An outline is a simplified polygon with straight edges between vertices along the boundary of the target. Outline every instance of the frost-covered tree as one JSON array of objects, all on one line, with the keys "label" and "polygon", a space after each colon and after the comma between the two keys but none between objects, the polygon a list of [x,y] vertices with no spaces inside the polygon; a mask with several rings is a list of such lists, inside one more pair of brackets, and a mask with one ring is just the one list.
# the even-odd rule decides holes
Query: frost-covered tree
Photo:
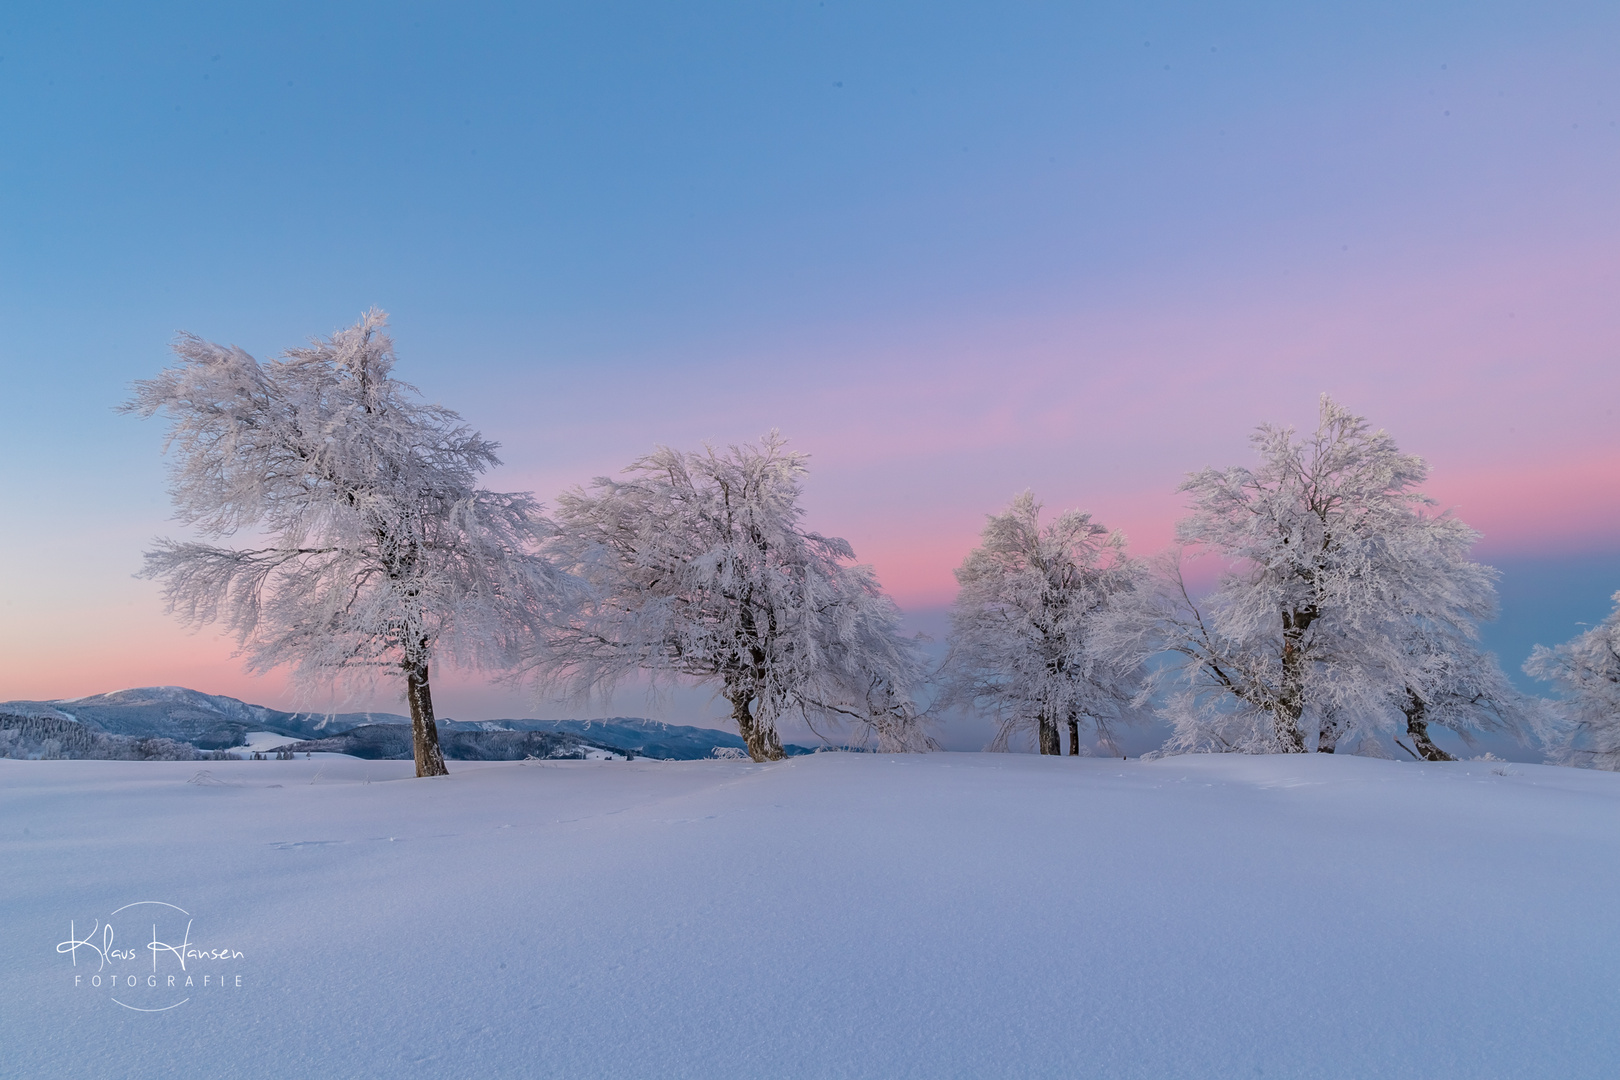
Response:
[{"label": "frost-covered tree", "polygon": [[448,409],[420,402],[415,389],[391,376],[395,359],[383,312],[372,310],[352,327],[263,364],[242,350],[182,334],[174,348],[181,362],[137,386],[125,411],[170,417],[171,492],[178,519],[211,540],[245,533],[258,543],[238,548],[162,539],[146,557],[145,575],[163,580],[168,610],[191,625],[221,621],[236,637],[251,671],[264,672],[285,665],[306,688],[400,671],[412,718],[417,776],[444,774],[428,679],[430,662],[441,656],[472,667],[506,668],[531,651],[544,615],[558,599],[560,577],[538,553],[544,519],[531,495],[495,493],[475,486],[478,475],[497,463],[496,447]]},{"label": "frost-covered tree", "polygon": [[578,617],[559,623],[531,669],[542,685],[580,694],[604,690],[633,673],[711,682],[731,706],[731,716],[756,762],[783,757],[777,722],[793,713],[812,725],[852,720],[883,749],[915,749],[928,745],[911,697],[924,669],[915,643],[897,633],[898,612],[866,566],[856,565],[848,542],[803,530],[799,502],[806,461],[774,432],[758,444],[688,453],[662,448],[628,466],[625,480],[602,479],[560,496],[551,553],[589,584],[590,599]]},{"label": "frost-covered tree", "polygon": [[1367,594],[1360,598],[1372,612],[1357,626],[1380,628],[1361,632],[1359,655],[1346,648],[1341,652],[1357,656],[1356,676],[1364,682],[1383,686],[1391,704],[1384,709],[1365,707],[1358,715],[1337,717],[1321,726],[1318,749],[1330,748],[1352,727],[1360,726],[1364,737],[1404,727],[1411,744],[1394,739],[1406,751],[1423,760],[1451,760],[1451,756],[1432,741],[1430,725],[1448,728],[1468,742],[1475,731],[1505,732],[1521,740],[1541,730],[1539,711],[1527,697],[1514,689],[1491,654],[1480,647],[1478,625],[1497,616],[1496,571],[1468,557],[1480,534],[1451,516],[1417,511],[1405,527],[1388,530],[1375,544],[1371,568],[1364,579]]},{"label": "frost-covered tree", "polygon": [[1164,584],[1146,613],[1114,627],[1109,650],[1140,655],[1161,646],[1184,661],[1155,669],[1154,685],[1173,687],[1167,710],[1176,727],[1168,749],[1267,752],[1333,751],[1346,735],[1409,734],[1423,757],[1444,757],[1427,733],[1431,723],[1459,730],[1523,730],[1521,701],[1477,642],[1477,622],[1495,614],[1494,571],[1467,558],[1476,534],[1415,489],[1428,475],[1422,459],[1399,451],[1393,439],[1323,396],[1317,430],[1300,440],[1291,429],[1263,425],[1253,437],[1260,465],[1195,472],[1179,489],[1191,495],[1192,513],[1177,527],[1180,542],[1227,565],[1214,592],[1195,601],[1183,578],[1179,553],[1167,562]]},{"label": "frost-covered tree", "polygon": [[[1566,753],[1575,760],[1586,759],[1604,769],[1620,769],[1620,591],[1611,597],[1617,606],[1602,623],[1587,630],[1567,642],[1550,648],[1537,645],[1523,667],[1533,677],[1552,682],[1562,693],[1564,700],[1558,704],[1569,726]],[[1586,741],[1589,745],[1576,748],[1575,741]]]},{"label": "frost-covered tree", "polygon": [[1114,726],[1134,717],[1133,699],[1138,690],[1137,664],[1098,656],[1090,646],[1100,622],[1110,614],[1118,599],[1136,587],[1142,576],[1137,564],[1126,557],[1124,535],[1110,532],[1077,509],[1065,512],[1041,527],[1041,506],[1029,491],[1016,496],[1006,511],[989,517],[980,543],[954,572],[960,587],[952,612],[952,644],[942,671],[943,688],[939,704],[973,706],[987,711],[998,723],[993,748],[1003,749],[1015,733],[1031,731],[1041,754],[1061,754],[1060,727],[1067,726],[1070,754],[1080,754],[1080,729],[1087,726],[1112,751]]}]

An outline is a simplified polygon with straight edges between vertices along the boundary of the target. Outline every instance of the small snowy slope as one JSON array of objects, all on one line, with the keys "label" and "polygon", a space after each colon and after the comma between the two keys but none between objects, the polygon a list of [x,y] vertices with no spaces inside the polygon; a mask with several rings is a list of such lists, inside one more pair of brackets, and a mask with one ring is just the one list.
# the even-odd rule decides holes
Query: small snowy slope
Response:
[{"label": "small snowy slope", "polygon": [[[1186,757],[1146,763],[962,754],[903,756],[823,754],[767,766],[726,762],[459,763],[445,780],[405,780],[411,763],[345,759],[188,763],[0,762],[0,971],[0,1072],[14,1076],[225,1077],[1607,1077],[1620,1073],[1620,776],[1547,767],[1472,763],[1424,765],[1342,757]],[[195,943],[238,949],[242,959],[189,968],[243,975],[162,1013],[134,1013],[73,980],[96,967],[55,947],[132,901],[165,901],[191,913]],[[119,942],[140,943],[157,917],[117,915]]]},{"label": "small snowy slope", "polygon": [[249,754],[256,752],[269,752],[296,741],[298,741],[285,735],[266,731],[249,731],[244,734],[242,745],[230,748],[232,753]]}]

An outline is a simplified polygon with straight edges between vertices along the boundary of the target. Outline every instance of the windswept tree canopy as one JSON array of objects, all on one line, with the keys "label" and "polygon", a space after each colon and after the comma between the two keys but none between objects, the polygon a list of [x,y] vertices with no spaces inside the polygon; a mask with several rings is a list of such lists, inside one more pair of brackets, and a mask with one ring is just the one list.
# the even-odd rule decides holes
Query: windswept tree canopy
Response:
[{"label": "windswept tree canopy", "polygon": [[[1467,558],[1477,534],[1415,490],[1428,473],[1421,458],[1400,452],[1392,438],[1323,396],[1317,430],[1299,440],[1292,429],[1264,425],[1253,435],[1259,466],[1209,469],[1191,475],[1179,489],[1191,495],[1192,513],[1178,526],[1179,541],[1228,565],[1214,593],[1196,602],[1183,583],[1179,556],[1172,559],[1147,632],[1116,635],[1116,647],[1167,648],[1185,663],[1156,669],[1155,682],[1174,685],[1169,712],[1176,725],[1170,750],[1332,751],[1343,737],[1405,733],[1426,744],[1428,722],[1461,730],[1522,729],[1521,700],[1477,643],[1477,622],[1495,615],[1494,571]],[[1445,756],[1429,743],[1420,756]]]},{"label": "windswept tree canopy", "polygon": [[1058,729],[1068,726],[1071,753],[1078,753],[1079,730],[1089,727],[1112,753],[1116,724],[1135,718],[1136,660],[1122,663],[1096,655],[1093,638],[1119,598],[1135,589],[1142,577],[1140,567],[1125,556],[1123,535],[1109,532],[1081,511],[1069,510],[1042,527],[1039,504],[1028,490],[1016,497],[1004,513],[989,517],[980,543],[955,572],[960,588],[952,613],[952,644],[945,666],[941,705],[978,706],[998,722],[993,748],[1004,749],[1014,733],[1033,732],[1041,753],[1059,753]]},{"label": "windswept tree canopy", "polygon": [[531,668],[542,683],[577,695],[607,688],[633,672],[717,683],[755,760],[781,757],[778,721],[793,714],[813,726],[850,721],[885,749],[917,749],[927,744],[911,696],[924,668],[916,646],[897,631],[898,612],[867,566],[854,565],[849,543],[802,529],[799,501],[806,460],[774,432],[758,444],[688,453],[662,448],[628,466],[625,480],[602,479],[560,497],[551,554],[589,584],[590,598],[579,617],[557,624]]},{"label": "windswept tree canopy", "polygon": [[[241,548],[162,539],[146,557],[145,575],[162,580],[169,610],[188,624],[223,622],[236,637],[252,672],[287,666],[306,687],[403,667],[414,717],[427,699],[428,661],[441,654],[466,665],[505,669],[531,650],[544,615],[558,602],[560,577],[538,553],[544,519],[530,494],[499,494],[475,486],[478,475],[497,463],[496,447],[448,409],[420,402],[414,388],[392,377],[394,355],[383,312],[371,310],[356,325],[264,364],[242,351],[183,334],[174,347],[181,363],[136,386],[126,411],[170,417],[171,492],[179,520],[210,540],[246,533],[259,542]],[[425,767],[442,773],[442,759]]]},{"label": "windswept tree canopy", "polygon": [[1567,642],[1550,648],[1538,645],[1523,667],[1528,674],[1553,683],[1564,697],[1557,707],[1567,725],[1562,753],[1573,762],[1620,770],[1620,591],[1611,598],[1617,606],[1602,623],[1587,630]]}]

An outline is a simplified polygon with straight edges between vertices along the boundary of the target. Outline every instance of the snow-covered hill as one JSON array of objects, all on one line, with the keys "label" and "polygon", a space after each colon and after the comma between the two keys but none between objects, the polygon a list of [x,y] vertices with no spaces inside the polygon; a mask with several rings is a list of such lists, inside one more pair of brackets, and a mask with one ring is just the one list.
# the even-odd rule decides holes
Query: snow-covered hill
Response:
[{"label": "snow-covered hill", "polygon": [[169,738],[209,750],[241,746],[248,731],[268,731],[292,737],[311,738],[343,731],[366,723],[410,723],[407,717],[383,713],[292,713],[246,703],[229,696],[208,694],[182,687],[164,686],[131,689],[87,697],[44,701],[13,701],[0,703],[0,712],[74,720],[94,730],[125,736]]},{"label": "snow-covered hill", "polygon": [[[367,725],[410,725],[409,717],[388,713],[290,713],[181,687],[164,686],[133,689],[74,699],[0,702],[0,713],[75,721],[94,731],[139,738],[163,738],[188,743],[204,751],[245,747],[249,732],[268,732],[298,740],[328,739]],[[737,735],[714,729],[669,724],[638,718],[619,717],[593,720],[543,720],[439,721],[442,732],[550,732],[584,746],[604,746],[642,756],[669,759],[708,758],[717,747],[741,751],[745,745]],[[810,747],[786,746],[790,754],[810,753]],[[468,752],[474,757],[488,756],[475,747]]]},{"label": "snow-covered hill", "polygon": [[[716,747],[746,753],[746,744],[738,735],[716,729],[671,724],[640,718],[615,717],[604,719],[576,720],[496,720],[471,723],[449,722],[444,726],[451,731],[475,729],[487,731],[550,732],[574,736],[589,742],[632,752],[635,756],[671,760],[691,760],[713,757]],[[786,743],[784,749],[790,756],[815,752],[813,748]]]},{"label": "snow-covered hill", "polygon": [[[519,761],[531,758],[545,759],[584,758],[603,755],[626,756],[618,748],[586,741],[570,734],[549,731],[449,730],[440,732],[440,744],[444,758],[454,761]],[[271,748],[298,754],[313,753],[337,753],[368,760],[414,760],[413,736],[410,727],[403,725],[363,725],[335,736],[283,744]]]},{"label": "snow-covered hill", "polygon": [[[764,766],[717,761],[457,765],[445,780],[404,780],[409,763],[336,760],[200,763],[0,762],[0,966],[8,982],[0,1030],[6,1073],[32,1077],[753,1077],[1611,1077],[1620,1058],[1620,919],[1620,774],[1497,763],[1415,764],[1323,755],[1184,757],[1149,762],[953,754],[910,756],[822,754]],[[165,1013],[135,1013],[115,1004],[106,979],[134,975],[147,995],[151,941],[184,931],[157,902],[183,907],[194,945],[242,955],[190,962],[188,999]],[[58,947],[102,934],[109,916],[129,961]],[[178,966],[161,954],[159,983]]]}]

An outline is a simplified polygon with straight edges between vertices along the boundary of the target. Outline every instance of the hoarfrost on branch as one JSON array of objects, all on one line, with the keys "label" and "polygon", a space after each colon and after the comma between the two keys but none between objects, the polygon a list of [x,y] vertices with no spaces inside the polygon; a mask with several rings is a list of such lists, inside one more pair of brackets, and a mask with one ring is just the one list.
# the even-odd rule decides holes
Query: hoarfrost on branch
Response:
[{"label": "hoarfrost on branch", "polygon": [[588,583],[589,599],[579,616],[559,622],[529,668],[541,685],[579,695],[607,689],[633,672],[717,683],[752,757],[760,762],[783,756],[777,724],[791,714],[812,726],[850,721],[882,750],[921,749],[931,745],[911,696],[924,671],[917,645],[897,632],[898,612],[867,566],[856,565],[848,542],[807,531],[801,525],[800,495],[806,460],[774,432],[759,443],[687,453],[662,447],[628,466],[624,480],[602,478],[558,498],[557,533],[547,545],[558,562]]},{"label": "hoarfrost on branch", "polygon": [[1537,645],[1523,669],[1537,678],[1552,682],[1562,693],[1563,699],[1554,706],[1564,723],[1559,757],[1574,763],[1590,764],[1607,769],[1620,769],[1620,591],[1610,597],[1617,605],[1602,623],[1579,634],[1570,641],[1550,648]]},{"label": "hoarfrost on branch", "polygon": [[1110,754],[1117,752],[1112,735],[1117,724],[1137,717],[1133,699],[1138,691],[1137,661],[1118,662],[1096,654],[1092,639],[1121,596],[1131,593],[1142,580],[1142,567],[1126,557],[1124,535],[1110,532],[1079,510],[1066,511],[1042,527],[1039,504],[1028,490],[1016,497],[1004,513],[989,517],[980,542],[955,572],[960,588],[952,613],[952,645],[944,667],[940,705],[978,706],[998,722],[992,749],[1004,749],[1015,733],[1030,731],[1041,754],[1061,753],[1060,728],[1067,727],[1071,754],[1079,754],[1081,727],[1090,728]]},{"label": "hoarfrost on branch", "polygon": [[1477,534],[1414,489],[1428,476],[1423,460],[1400,452],[1392,438],[1323,396],[1317,429],[1302,439],[1291,429],[1263,425],[1252,438],[1259,466],[1207,469],[1191,475],[1179,488],[1191,496],[1192,512],[1178,527],[1179,543],[1226,566],[1213,593],[1196,599],[1184,580],[1181,550],[1163,560],[1160,588],[1110,630],[1109,651],[1145,658],[1162,647],[1182,662],[1154,667],[1147,690],[1165,692],[1163,710],[1175,726],[1167,751],[1332,752],[1341,742],[1375,751],[1379,738],[1411,737],[1414,757],[1447,758],[1428,736],[1431,723],[1458,731],[1501,730],[1522,737],[1531,725],[1530,708],[1477,643],[1477,623],[1495,616],[1495,571],[1468,558]]},{"label": "hoarfrost on branch", "polygon": [[264,364],[242,350],[182,334],[174,347],[181,363],[137,385],[126,411],[170,417],[172,496],[178,519],[212,541],[244,532],[263,539],[256,547],[224,547],[204,542],[161,540],[146,556],[144,575],[162,580],[168,610],[191,625],[221,622],[234,634],[252,672],[288,666],[299,684],[312,687],[355,678],[368,682],[387,669],[402,673],[413,719],[418,776],[445,773],[431,702],[428,664],[437,657],[476,667],[506,669],[531,650],[545,612],[560,601],[562,579],[538,553],[545,520],[530,494],[495,493],[477,486],[477,476],[497,463],[496,447],[447,409],[420,401],[414,388],[392,377],[395,359],[383,312],[371,310],[353,326]]}]

